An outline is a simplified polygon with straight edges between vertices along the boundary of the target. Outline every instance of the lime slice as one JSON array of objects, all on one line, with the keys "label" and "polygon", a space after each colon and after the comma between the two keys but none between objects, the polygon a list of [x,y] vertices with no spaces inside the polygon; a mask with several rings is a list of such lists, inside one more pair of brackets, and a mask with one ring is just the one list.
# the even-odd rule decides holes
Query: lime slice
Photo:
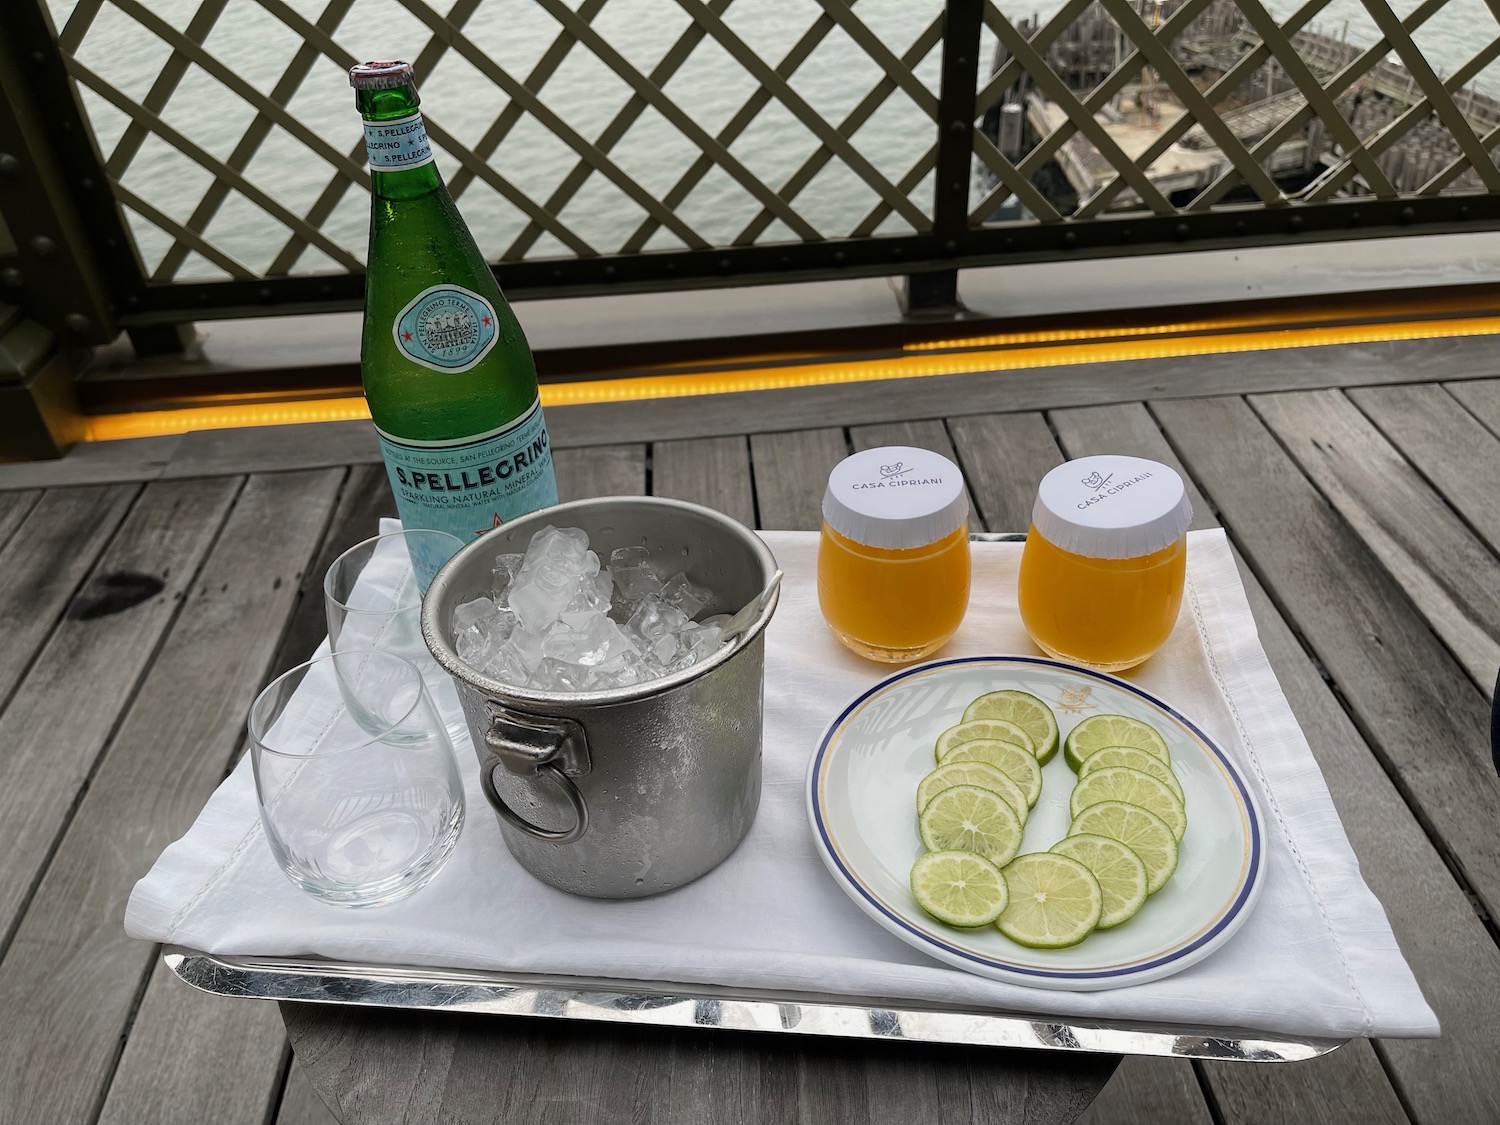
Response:
[{"label": "lime slice", "polygon": [[1056,753],[1059,743],[1058,725],[1050,707],[1036,696],[1017,690],[1003,690],[986,694],[974,700],[965,711],[963,717],[964,723],[984,719],[1002,719],[1020,726],[1031,739],[1039,764],[1046,764]]},{"label": "lime slice", "polygon": [[1113,928],[1132,917],[1144,903],[1148,895],[1146,870],[1143,861],[1125,845],[1111,838],[1094,835],[1076,835],[1064,838],[1049,849],[1054,853],[1067,856],[1084,864],[1095,876],[1102,892],[1102,911],[1097,925],[1099,929]]},{"label": "lime slice", "polygon": [[1001,870],[1009,891],[1009,901],[994,924],[1011,940],[1030,948],[1061,948],[1077,944],[1095,928],[1101,916],[1103,897],[1099,882],[1086,865],[1065,855],[1046,852],[1022,855]]},{"label": "lime slice", "polygon": [[925,776],[919,784],[917,792],[917,807],[919,813],[938,792],[956,785],[967,784],[992,791],[1003,797],[1024,825],[1029,812],[1025,794],[1010,778],[993,765],[980,761],[961,761],[944,765]]},{"label": "lime slice", "polygon": [[1180,783],[1172,769],[1147,751],[1134,747],[1107,747],[1085,757],[1078,772],[1081,778],[1100,768],[1125,767],[1147,773],[1166,784],[1181,801],[1185,799]]},{"label": "lime slice", "polygon": [[1019,849],[1023,832],[1019,818],[1004,798],[988,790],[969,785],[960,785],[940,791],[925,807],[918,818],[919,834],[924,845],[931,851],[967,851],[982,855],[998,866],[1002,866],[1013,858]]},{"label": "lime slice", "polygon": [[947,729],[938,738],[935,745],[935,756],[939,763],[946,761],[949,754],[961,743],[979,739],[996,739],[1013,743],[1021,746],[1034,755],[1034,744],[1029,734],[1018,724],[1002,719],[986,719],[972,722],[963,722]]},{"label": "lime slice", "polygon": [[1139,720],[1118,714],[1102,714],[1089,717],[1072,729],[1064,743],[1064,755],[1069,766],[1076,772],[1080,769],[1082,761],[1093,753],[1106,747],[1126,746],[1143,749],[1170,766],[1170,756],[1165,741],[1153,727]]},{"label": "lime slice", "polygon": [[1176,869],[1178,856],[1177,843],[1170,827],[1156,815],[1142,808],[1119,801],[1106,801],[1086,807],[1074,818],[1068,836],[1087,834],[1105,836],[1123,843],[1141,859],[1146,868],[1148,893],[1154,893],[1164,885]]},{"label": "lime slice", "polygon": [[1041,769],[1034,756],[1018,744],[992,739],[980,739],[960,744],[953,749],[944,761],[944,765],[978,761],[994,766],[1014,782],[1023,792],[1028,808],[1034,806],[1041,792],[1042,782]]},{"label": "lime slice", "polygon": [[1180,842],[1187,826],[1185,807],[1171,789],[1158,779],[1140,771],[1122,767],[1112,767],[1096,770],[1079,779],[1070,796],[1070,815],[1075,817],[1086,807],[1105,801],[1121,801],[1147,810],[1159,816],[1171,829],[1175,840]]},{"label": "lime slice", "polygon": [[998,867],[984,857],[965,851],[941,851],[925,853],[913,865],[910,877],[911,890],[918,905],[931,916],[944,923],[960,927],[978,927],[994,922],[1004,908],[1008,898],[1007,885]]}]

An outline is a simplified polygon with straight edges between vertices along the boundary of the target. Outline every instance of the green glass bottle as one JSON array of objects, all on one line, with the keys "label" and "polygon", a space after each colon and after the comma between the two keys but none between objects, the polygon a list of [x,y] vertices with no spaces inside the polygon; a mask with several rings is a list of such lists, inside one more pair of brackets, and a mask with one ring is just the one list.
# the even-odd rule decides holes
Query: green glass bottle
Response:
[{"label": "green glass bottle", "polygon": [[352,67],[350,77],[364,126],[373,189],[361,358],[363,385],[403,525],[448,531],[466,540],[521,514],[557,503],[556,483],[531,352],[521,329],[436,168],[419,109],[412,68],[407,62],[371,62]]}]

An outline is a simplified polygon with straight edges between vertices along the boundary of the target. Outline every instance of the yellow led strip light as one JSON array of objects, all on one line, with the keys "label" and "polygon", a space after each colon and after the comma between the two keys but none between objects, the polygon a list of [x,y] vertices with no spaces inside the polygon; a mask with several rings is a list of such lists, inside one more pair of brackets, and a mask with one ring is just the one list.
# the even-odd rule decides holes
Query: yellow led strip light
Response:
[{"label": "yellow led strip light", "polygon": [[[1044,367],[1386,341],[1500,334],[1500,315],[1384,323],[1280,328],[1140,339],[1123,331],[1115,339],[1095,330],[1086,342],[1046,343],[1049,333],[1016,338],[1027,342],[1001,347],[950,342],[909,347],[901,356],[850,361],[815,362],[736,370],[604,379],[542,384],[541,397],[544,407],[643,400]],[[359,419],[370,416],[362,396],[349,396],[264,403],[204,405],[176,409],[93,416],[86,421],[88,441],[184,433],[193,430]]]}]

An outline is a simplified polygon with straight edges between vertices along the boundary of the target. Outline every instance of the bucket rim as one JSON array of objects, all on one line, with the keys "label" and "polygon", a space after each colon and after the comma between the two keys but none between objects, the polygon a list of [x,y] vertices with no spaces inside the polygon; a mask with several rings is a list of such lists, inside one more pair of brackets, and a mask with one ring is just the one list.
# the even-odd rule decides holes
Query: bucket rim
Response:
[{"label": "bucket rim", "polygon": [[766,628],[779,603],[781,589],[777,589],[755,621],[734,643],[723,647],[708,658],[671,675],[622,687],[590,692],[556,692],[517,686],[484,674],[461,661],[445,629],[439,626],[440,605],[449,595],[451,582],[466,560],[488,548],[484,545],[500,532],[514,529],[517,524],[536,523],[538,529],[548,523],[561,527],[571,526],[566,519],[568,512],[614,503],[655,507],[703,517],[721,526],[750,549],[762,568],[762,590],[778,567],[775,557],[758,534],[730,516],[709,507],[671,498],[634,495],[616,495],[578,499],[533,511],[475,538],[447,561],[433,579],[422,602],[421,631],[434,660],[454,679],[500,702],[517,705],[522,710],[543,714],[624,704],[655,697],[703,677],[737,657],[756,640]]}]

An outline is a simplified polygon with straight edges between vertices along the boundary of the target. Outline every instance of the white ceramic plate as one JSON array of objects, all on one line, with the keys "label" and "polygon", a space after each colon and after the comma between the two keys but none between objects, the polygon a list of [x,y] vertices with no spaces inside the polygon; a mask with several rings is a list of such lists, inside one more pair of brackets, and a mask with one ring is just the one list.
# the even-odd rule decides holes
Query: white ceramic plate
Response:
[{"label": "white ceramic plate", "polygon": [[[897,672],[851,701],[825,730],[809,766],[806,800],[815,840],[825,863],[846,893],[879,924],[922,952],[962,969],[999,980],[1040,988],[1095,990],[1142,983],[1181,971],[1211,954],[1247,919],[1265,879],[1265,833],[1252,793],[1228,758],[1191,721],[1163,702],[1124,680],[1042,658],[995,656],[940,660]],[[1053,706],[1062,738],[1089,714],[1120,713],[1147,721],[1164,736],[1185,797],[1188,821],[1175,875],[1130,920],[1111,930],[1096,931],[1075,947],[1034,951],[1011,942],[992,926],[969,931],[938,923],[918,908],[909,890],[910,866],[923,851],[916,827],[915,793],[920,779],[935,767],[933,744],[944,729],[960,721],[965,706],[982,693],[1009,688],[1027,691]],[[1043,769],[1043,791],[1026,825],[1022,852],[1045,851],[1067,833],[1069,795],[1076,779],[1060,751]]]}]

